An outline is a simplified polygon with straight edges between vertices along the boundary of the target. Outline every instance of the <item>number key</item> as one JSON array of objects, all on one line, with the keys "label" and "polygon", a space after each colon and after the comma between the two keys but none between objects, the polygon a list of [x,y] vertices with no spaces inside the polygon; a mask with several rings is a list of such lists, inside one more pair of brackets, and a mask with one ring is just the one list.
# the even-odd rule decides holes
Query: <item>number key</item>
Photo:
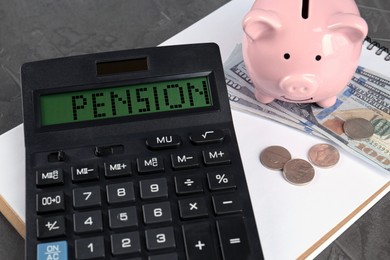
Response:
[{"label": "number key", "polygon": [[94,206],[100,206],[101,204],[101,195],[100,188],[99,186],[95,186],[93,187],[89,187],[77,188],[73,190],[73,207],[76,209],[84,208]]},{"label": "number key", "polygon": [[155,250],[167,248],[174,248],[176,247],[173,228],[171,227],[163,227],[165,228],[161,228],[146,230],[146,232],[145,230],[147,250]]},{"label": "number key", "polygon": [[141,198],[143,199],[147,199],[164,197],[168,197],[168,191],[167,180],[164,178],[158,178],[160,179],[156,179],[144,180],[140,181],[140,188]]},{"label": "number key", "polygon": [[109,215],[109,224],[111,229],[115,229],[120,228],[137,226],[138,225],[137,212],[136,208],[137,207],[133,206],[131,207],[117,208],[109,209],[108,213]]},{"label": "number key", "polygon": [[142,206],[143,209],[144,219],[145,224],[149,224],[165,222],[170,222],[172,221],[172,217],[170,203],[168,202],[160,202],[162,203],[147,204]]},{"label": "number key", "polygon": [[75,242],[75,251],[76,259],[79,260],[88,259],[103,258],[105,257],[104,242],[104,238],[102,237],[91,237],[93,238],[77,239]]},{"label": "number key", "polygon": [[113,204],[118,203],[133,201],[135,200],[134,188],[132,182],[124,182],[126,183],[121,183],[111,184],[106,186],[107,196],[107,200],[109,204]]},{"label": "number key", "polygon": [[139,252],[141,251],[141,247],[140,243],[139,232],[135,231],[133,232],[124,233],[118,234],[112,234],[110,238],[111,238],[111,246],[112,254],[115,256],[119,255],[132,253]]},{"label": "number key", "polygon": [[74,232],[77,233],[84,233],[98,231],[102,231],[103,229],[102,213],[99,209],[95,211],[83,212],[79,213],[75,213],[73,216],[74,228]]}]

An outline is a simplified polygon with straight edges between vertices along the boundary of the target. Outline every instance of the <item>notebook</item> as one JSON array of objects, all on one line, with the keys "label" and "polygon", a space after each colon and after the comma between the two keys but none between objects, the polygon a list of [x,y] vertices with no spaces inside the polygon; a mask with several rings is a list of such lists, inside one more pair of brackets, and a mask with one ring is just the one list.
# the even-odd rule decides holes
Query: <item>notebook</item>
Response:
[{"label": "notebook", "polygon": [[[332,171],[320,171],[318,180],[310,185],[298,188],[283,181],[282,177],[263,171],[258,158],[260,150],[271,142],[288,142],[295,157],[303,157],[311,145],[323,141],[265,119],[252,116],[233,110],[233,117],[244,167],[246,173],[261,241],[266,259],[286,259],[315,256],[387,193],[390,189],[390,175],[380,172],[370,165],[356,160],[354,156],[342,151],[340,164]],[[0,136],[0,209],[23,237],[24,234],[25,202],[23,126],[20,125]],[[220,47],[223,60],[227,59],[236,44],[240,42],[242,37],[241,19],[254,3],[250,0],[233,0],[227,4],[162,44],[166,45],[203,42],[216,42]],[[388,76],[390,71],[389,52],[367,37],[361,54],[360,65]],[[267,129],[263,136],[252,140],[247,136],[254,136]],[[269,132],[279,136],[278,141],[268,136]],[[305,219],[299,219],[299,212],[305,212]],[[357,169],[359,174],[352,176],[351,170]],[[250,123],[252,127],[246,127]],[[293,141],[290,136],[294,135]]]},{"label": "notebook", "polygon": [[389,48],[383,46],[378,42],[373,40],[367,36],[363,44],[363,49],[360,60],[359,65],[370,69],[378,73],[380,73],[390,78],[390,53]]}]

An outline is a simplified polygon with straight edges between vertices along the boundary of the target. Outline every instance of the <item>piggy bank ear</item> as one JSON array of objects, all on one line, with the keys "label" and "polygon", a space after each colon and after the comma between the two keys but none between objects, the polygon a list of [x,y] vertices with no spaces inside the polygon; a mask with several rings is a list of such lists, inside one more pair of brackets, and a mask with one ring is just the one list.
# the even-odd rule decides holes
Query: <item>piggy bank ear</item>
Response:
[{"label": "piggy bank ear", "polygon": [[242,23],[243,29],[247,36],[253,41],[260,38],[268,36],[273,33],[277,30],[282,26],[281,22],[277,14],[272,11],[268,11],[260,9],[253,9],[245,16]]},{"label": "piggy bank ear", "polygon": [[338,13],[331,16],[328,24],[328,28],[333,32],[341,34],[347,38],[353,43],[362,42],[367,35],[368,31],[368,27],[366,21],[358,15],[345,13]]}]

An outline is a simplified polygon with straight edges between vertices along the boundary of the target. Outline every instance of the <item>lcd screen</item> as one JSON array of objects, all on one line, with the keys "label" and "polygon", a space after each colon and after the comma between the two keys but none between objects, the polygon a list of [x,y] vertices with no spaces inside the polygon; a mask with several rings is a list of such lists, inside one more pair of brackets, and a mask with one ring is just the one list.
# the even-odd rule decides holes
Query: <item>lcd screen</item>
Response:
[{"label": "lcd screen", "polygon": [[39,97],[41,117],[41,125],[46,126],[104,119],[156,113],[209,107],[213,105],[208,77],[203,76],[201,77],[189,78],[141,84],[117,86],[92,89],[43,95]]}]

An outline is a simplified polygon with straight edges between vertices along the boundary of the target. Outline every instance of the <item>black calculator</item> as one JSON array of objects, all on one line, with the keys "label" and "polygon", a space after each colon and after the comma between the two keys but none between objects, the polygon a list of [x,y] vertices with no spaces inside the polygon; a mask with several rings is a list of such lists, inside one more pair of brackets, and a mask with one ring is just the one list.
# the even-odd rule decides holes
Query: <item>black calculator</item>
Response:
[{"label": "black calculator", "polygon": [[21,68],[26,158],[26,259],[50,260],[89,259],[167,260],[239,260],[263,258],[259,237],[233,126],[219,49],[215,43],[204,43],[109,52],[38,61],[24,64]]}]

